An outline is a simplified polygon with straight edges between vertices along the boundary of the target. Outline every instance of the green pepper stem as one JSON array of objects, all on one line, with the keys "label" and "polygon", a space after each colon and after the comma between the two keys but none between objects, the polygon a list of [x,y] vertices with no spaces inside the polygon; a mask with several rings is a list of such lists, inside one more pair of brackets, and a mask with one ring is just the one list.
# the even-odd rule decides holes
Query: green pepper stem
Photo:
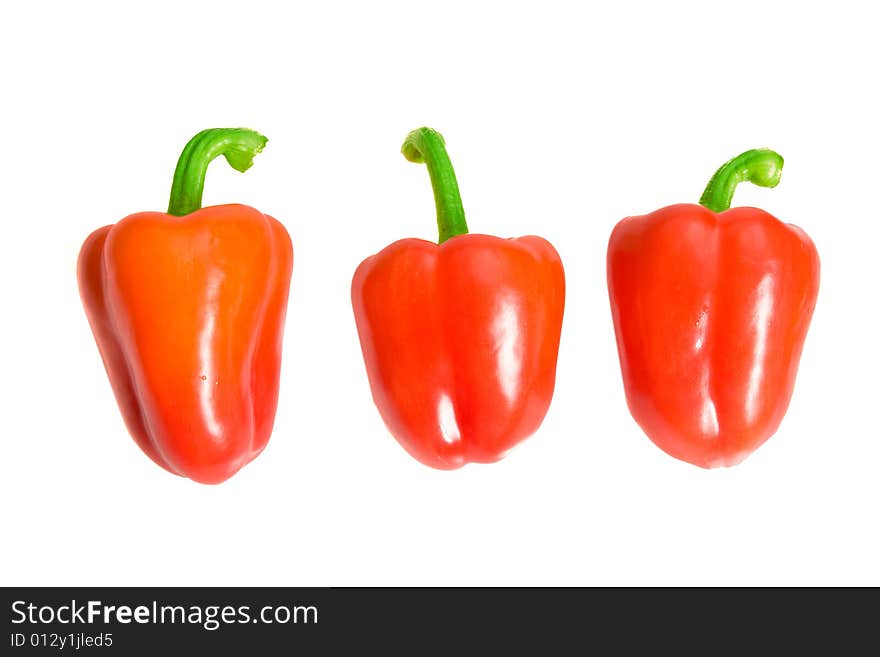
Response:
[{"label": "green pepper stem", "polygon": [[244,172],[252,166],[254,156],[260,152],[267,142],[267,138],[252,130],[241,128],[219,128],[204,130],[192,138],[183,149],[176,167],[169,201],[168,214],[175,216],[184,216],[201,208],[206,172],[211,161],[220,155],[224,156],[231,167],[240,172]]},{"label": "green pepper stem", "polygon": [[426,164],[434,193],[440,244],[452,237],[468,233],[467,225],[454,170],[445,147],[445,142],[441,134],[428,127],[423,127],[409,132],[401,148],[402,153],[410,162]]},{"label": "green pepper stem", "polygon": [[698,203],[715,212],[722,212],[730,208],[735,190],[738,184],[747,181],[762,187],[773,188],[779,183],[784,160],[779,154],[769,149],[754,149],[745,152],[732,159],[720,167],[710,180]]}]

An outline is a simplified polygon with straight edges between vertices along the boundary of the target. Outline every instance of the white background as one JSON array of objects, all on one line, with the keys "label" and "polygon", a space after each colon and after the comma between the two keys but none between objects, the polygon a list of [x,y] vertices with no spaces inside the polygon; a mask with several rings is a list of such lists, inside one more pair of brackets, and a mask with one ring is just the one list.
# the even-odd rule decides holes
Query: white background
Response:
[{"label": "white background", "polygon": [[[880,585],[880,433],[877,415],[880,313],[878,295],[878,24],[870,3],[605,3],[589,9],[579,3],[315,3],[307,9],[255,2],[155,3],[17,3],[0,9],[2,156],[0,415],[0,583],[10,585]],[[77,251],[89,231],[136,211],[165,209],[176,157],[188,139],[204,127],[251,126],[270,137],[267,148],[243,176],[219,160],[209,170],[204,203],[245,202],[281,219],[291,232],[296,253],[276,428],[266,451],[231,480],[213,488],[169,475],[147,460],[126,433],[81,307],[75,277]],[[786,157],[782,183],[773,191],[742,185],[734,204],[755,205],[805,229],[817,244],[823,267],[820,294],[790,409],[779,432],[740,466],[709,472],[673,459],[651,444],[627,414],[605,284],[605,250],[610,229],[623,217],[698,199],[710,175],[726,158],[764,145]],[[435,472],[411,459],[386,431],[371,399],[350,305],[350,278],[359,261],[402,236],[437,238],[428,174],[398,154],[406,132],[425,123],[445,134],[472,231],[502,235],[541,234],[556,245],[565,263],[568,290],[555,398],[541,430],[498,464]]]}]

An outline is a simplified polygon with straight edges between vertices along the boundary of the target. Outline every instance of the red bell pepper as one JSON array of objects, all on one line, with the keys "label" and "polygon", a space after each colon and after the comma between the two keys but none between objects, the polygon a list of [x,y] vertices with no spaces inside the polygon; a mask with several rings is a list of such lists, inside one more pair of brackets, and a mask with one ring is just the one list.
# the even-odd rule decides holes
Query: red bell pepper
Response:
[{"label": "red bell pepper", "polygon": [[729,208],[736,185],[746,180],[767,188],[779,183],[783,161],[773,150],[751,150],[723,165],[711,180],[698,205],[672,205],[647,215],[626,218],[616,225],[609,240],[607,259],[608,288],[627,402],[634,419],[658,446],[676,458],[704,467],[729,466],[738,463],[775,433],[789,405],[802,349],[817,298],[820,266],[816,249],[804,230],[781,221],[760,209],[748,207]]},{"label": "red bell pepper", "polygon": [[115,224],[98,229],[87,238],[78,257],[78,280],[84,307],[124,420],[135,441],[148,456],[167,470],[203,483],[219,483],[232,475],[264,449],[273,427],[277,401],[282,338],[292,267],[292,247],[288,233],[278,221],[246,205],[228,205],[200,208],[205,176],[209,162],[222,153],[235,170],[246,171],[267,140],[250,129],[217,129],[200,132],[185,147],[175,173],[168,213],[146,212],[131,215]]},{"label": "red bell pepper", "polygon": [[410,133],[401,150],[409,161],[426,163],[434,191],[440,244],[417,239],[401,239],[360,264],[352,280],[352,303],[372,394],[386,426],[408,452],[424,464],[441,469],[457,468],[469,462],[493,462],[539,427],[551,402],[564,302],[564,273],[559,255],[547,240],[533,236],[510,239],[468,233],[455,175],[440,134],[426,127]]}]

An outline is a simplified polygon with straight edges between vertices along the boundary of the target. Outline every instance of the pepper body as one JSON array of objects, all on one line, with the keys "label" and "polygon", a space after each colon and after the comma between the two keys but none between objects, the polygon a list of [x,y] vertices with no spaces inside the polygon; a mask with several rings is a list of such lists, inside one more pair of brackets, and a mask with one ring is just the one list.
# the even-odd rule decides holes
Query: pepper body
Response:
[{"label": "pepper body", "polygon": [[564,271],[557,252],[544,238],[531,236],[508,240],[486,235],[463,234],[438,244],[416,239],[403,239],[361,263],[353,278],[352,301],[373,398],[389,430],[412,456],[433,468],[452,469],[470,462],[491,463],[538,428],[548,409],[553,393],[564,301]]},{"label": "pepper body", "polygon": [[608,286],[627,403],[634,418],[656,445],[675,457],[703,467],[728,466],[738,463],[775,433],[790,403],[801,353],[818,294],[820,265],[817,250],[805,232],[757,208],[742,207],[716,213],[700,205],[673,205],[647,215],[624,219],[614,229],[609,240],[607,264]]},{"label": "pepper body", "polygon": [[277,403],[282,339],[293,260],[291,240],[285,228],[273,218],[249,206],[230,204],[197,209],[180,216],[155,212],[136,213],[92,233],[83,244],[78,261],[78,280],[83,304],[122,415],[134,440],[151,459],[171,472],[208,484],[223,482],[260,453],[271,435]]}]

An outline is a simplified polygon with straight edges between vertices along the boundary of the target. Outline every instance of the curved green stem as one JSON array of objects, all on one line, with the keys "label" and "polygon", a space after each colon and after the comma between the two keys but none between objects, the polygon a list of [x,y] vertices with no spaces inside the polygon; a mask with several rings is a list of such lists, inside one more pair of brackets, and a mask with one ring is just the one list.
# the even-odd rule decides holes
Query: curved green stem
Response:
[{"label": "curved green stem", "polygon": [[440,244],[452,237],[468,233],[467,225],[455,173],[445,147],[443,136],[431,128],[423,127],[410,132],[402,145],[401,152],[410,162],[426,164],[434,193]]},{"label": "curved green stem", "polygon": [[221,155],[225,156],[228,164],[238,171],[243,172],[251,167],[254,156],[260,152],[268,141],[266,137],[252,130],[241,128],[220,128],[204,130],[192,138],[183,149],[177,164],[169,201],[168,214],[175,216],[184,216],[201,208],[205,178],[208,166],[212,160]]},{"label": "curved green stem", "polygon": [[711,179],[698,203],[715,212],[721,212],[730,208],[735,189],[739,183],[748,181],[759,186],[771,188],[776,186],[780,180],[784,160],[779,154],[769,149],[753,149],[743,153],[721,166]]}]

